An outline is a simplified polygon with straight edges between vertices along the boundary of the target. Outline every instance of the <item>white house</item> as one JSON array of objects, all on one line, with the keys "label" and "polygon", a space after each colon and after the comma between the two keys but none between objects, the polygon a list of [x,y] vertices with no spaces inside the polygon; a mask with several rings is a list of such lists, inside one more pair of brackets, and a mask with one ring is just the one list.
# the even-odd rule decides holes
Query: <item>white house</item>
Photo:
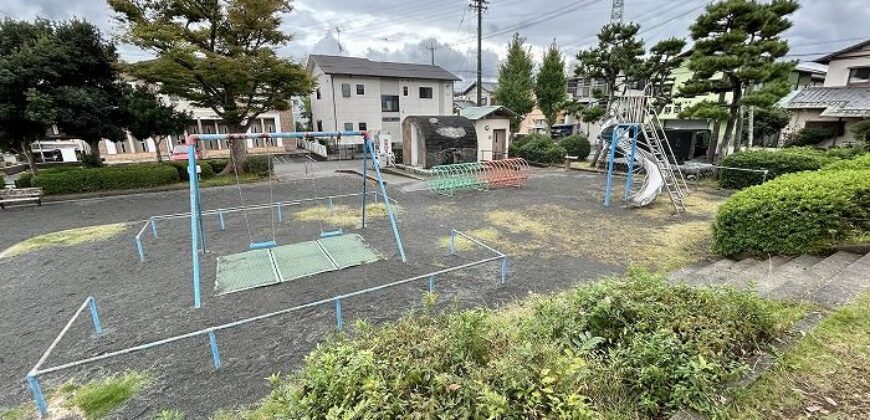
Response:
[{"label": "white house", "polygon": [[809,127],[830,129],[834,136],[829,143],[836,145],[859,143],[864,139],[857,139],[851,129],[853,125],[864,119],[870,118],[870,39],[823,57],[814,62],[828,65],[823,87],[807,87],[788,96],[780,102],[790,113],[789,125],[783,130],[784,138],[788,134]]},{"label": "white house", "polygon": [[465,101],[470,102],[478,106],[488,106],[496,104],[493,97],[495,91],[497,87],[497,83],[493,82],[481,82],[480,87],[481,99],[481,103],[477,105],[477,95],[478,87],[476,82],[472,82],[470,85],[460,92],[455,95],[455,99],[459,101]]},{"label": "white house", "polygon": [[477,138],[478,160],[494,160],[506,158],[510,145],[511,136],[510,121],[516,113],[502,106],[484,106],[482,107],[470,107],[460,110],[459,115],[473,121]]},{"label": "white house", "polygon": [[312,123],[314,131],[354,131],[359,130],[378,131],[389,134],[395,143],[403,142],[402,120],[411,115],[451,115],[453,111],[453,94],[454,82],[461,79],[441,67],[430,65],[374,61],[364,58],[321,55],[310,55],[307,66],[309,71],[317,82],[317,87],[311,95]]}]

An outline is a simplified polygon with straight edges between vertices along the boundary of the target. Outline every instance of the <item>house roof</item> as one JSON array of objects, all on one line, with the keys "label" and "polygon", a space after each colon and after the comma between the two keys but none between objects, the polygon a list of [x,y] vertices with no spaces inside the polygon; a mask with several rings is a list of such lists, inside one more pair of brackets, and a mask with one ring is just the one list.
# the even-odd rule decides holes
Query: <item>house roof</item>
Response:
[{"label": "house roof", "polygon": [[515,115],[515,113],[509,109],[502,106],[499,106],[494,106],[470,107],[462,108],[460,111],[460,116],[473,120],[478,120],[494,114],[501,114],[507,117],[511,117]]},{"label": "house roof", "polygon": [[803,61],[796,64],[795,69],[796,71],[809,73],[821,75],[825,75],[828,70],[827,65],[822,64],[815,62],[807,62]]},{"label": "house roof", "polygon": [[326,74],[385,77],[416,79],[427,79],[457,81],[462,79],[439,66],[407,63],[372,61],[366,58],[323,55],[310,55],[308,63],[309,70],[315,62]]},{"label": "house roof", "polygon": [[796,93],[784,103],[786,109],[824,109],[820,116],[837,117],[852,117],[857,118],[870,117],[870,87],[808,87]]},{"label": "house roof", "polygon": [[813,60],[817,63],[828,64],[836,57],[842,54],[853,51],[861,49],[870,44],[870,39],[866,40],[838,51],[832,53],[815,60]]},{"label": "house roof", "polygon": [[[494,92],[497,86],[497,82],[481,82],[481,86],[484,91]],[[464,95],[466,95],[472,91],[476,87],[476,82],[473,82],[461,92]]]},{"label": "house roof", "polygon": [[475,107],[476,105],[474,101],[462,100],[458,99],[454,99],[454,107],[460,109],[471,107]]}]

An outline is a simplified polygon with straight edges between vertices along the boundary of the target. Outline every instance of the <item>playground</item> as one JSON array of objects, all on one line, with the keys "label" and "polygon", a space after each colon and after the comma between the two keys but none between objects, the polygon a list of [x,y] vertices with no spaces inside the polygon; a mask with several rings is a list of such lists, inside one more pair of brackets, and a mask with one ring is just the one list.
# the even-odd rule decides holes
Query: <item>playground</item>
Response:
[{"label": "playground", "polygon": [[[351,221],[359,218],[361,177],[357,175],[325,173],[313,180],[278,165],[279,180],[272,185],[261,183],[241,187],[248,211],[209,212],[239,205],[239,192],[234,186],[201,190],[202,229],[208,245],[201,264],[201,308],[193,309],[190,217],[159,220],[152,231],[152,216],[189,212],[188,191],[175,191],[58,203],[32,209],[7,211],[0,220],[3,229],[2,250],[32,236],[75,228],[124,223],[124,230],[105,238],[68,245],[39,247],[0,259],[4,279],[1,305],[6,339],[0,342],[3,369],[0,373],[0,406],[10,407],[33,401],[24,377],[84,301],[93,295],[101,322],[101,334],[96,335],[87,309],[75,320],[44,363],[43,370],[148,343],[302,306],[295,310],[215,332],[213,343],[203,334],[40,375],[40,384],[50,402],[51,390],[71,380],[84,381],[127,371],[145,371],[152,377],[151,383],[116,413],[120,418],[149,417],[165,409],[205,414],[253,403],[269,391],[268,376],[297,369],[308,351],[339,327],[349,329],[358,318],[377,323],[394,319],[423,304],[423,294],[431,287],[441,307],[495,307],[531,293],[546,293],[621,272],[631,263],[666,269],[703,259],[706,239],[715,208],[725,199],[714,191],[697,191],[685,201],[686,213],[676,217],[666,195],[649,207],[603,206],[606,175],[551,168],[530,168],[526,184],[519,188],[460,191],[449,197],[429,191],[425,182],[396,176],[385,176],[407,262],[402,261],[386,210],[369,212],[364,230]],[[272,277],[268,285],[249,285],[224,294],[216,290],[219,259],[252,251],[251,242],[274,240],[277,247],[268,248],[281,268],[277,251],[288,245],[325,242],[324,232],[338,229],[372,254],[363,264],[336,264],[333,269],[315,268],[308,275]],[[457,236],[451,256],[451,233],[455,229],[487,246]],[[373,194],[368,201],[374,210],[384,205],[384,197]],[[253,209],[252,204],[283,202],[280,217],[274,205]],[[245,281],[245,270],[254,278],[256,269],[242,269],[233,274]],[[212,343],[219,346],[220,370],[216,368]],[[505,273],[501,258],[494,251],[506,254],[510,265]],[[138,253],[136,236],[140,238],[144,262]]]}]

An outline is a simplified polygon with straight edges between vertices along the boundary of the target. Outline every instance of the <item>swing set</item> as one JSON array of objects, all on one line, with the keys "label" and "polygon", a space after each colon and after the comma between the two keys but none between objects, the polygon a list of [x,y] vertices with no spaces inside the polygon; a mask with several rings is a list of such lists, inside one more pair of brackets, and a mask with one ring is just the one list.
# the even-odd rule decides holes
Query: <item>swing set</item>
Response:
[{"label": "swing set", "polygon": [[[378,163],[378,159],[370,133],[363,131],[344,131],[340,132],[299,132],[191,135],[186,138],[188,163],[191,237],[191,257],[193,269],[194,308],[201,308],[201,255],[206,252],[206,237],[202,221],[203,214],[199,182],[197,174],[197,160],[196,151],[199,143],[224,140],[237,141],[260,138],[265,139],[296,139],[326,137],[362,136],[363,140],[361,222],[360,227],[365,229],[368,180],[367,171],[369,158],[372,160],[377,182],[387,213],[399,256],[404,263],[406,258],[395,216]],[[268,254],[265,260],[271,260],[269,267],[274,269],[277,278],[276,282],[288,280],[281,276],[282,267],[287,271],[292,271],[294,267],[285,261],[278,261],[275,255],[290,255],[286,249],[301,246],[318,247],[331,264],[330,268],[317,271],[321,272],[345,268],[355,264],[344,263],[341,253],[360,251],[353,244],[359,245],[361,238],[357,235],[347,235],[340,227],[330,230],[325,230],[321,222],[320,240],[307,243],[279,246],[276,236],[275,219],[282,220],[281,205],[274,206],[274,189],[272,177],[272,158],[268,163],[269,176],[270,212],[271,229],[269,238],[256,238],[252,230],[244,195],[236,166],[231,158],[243,216],[248,235],[250,252],[264,252]],[[289,280],[317,273],[313,272],[296,276],[290,275]]]}]

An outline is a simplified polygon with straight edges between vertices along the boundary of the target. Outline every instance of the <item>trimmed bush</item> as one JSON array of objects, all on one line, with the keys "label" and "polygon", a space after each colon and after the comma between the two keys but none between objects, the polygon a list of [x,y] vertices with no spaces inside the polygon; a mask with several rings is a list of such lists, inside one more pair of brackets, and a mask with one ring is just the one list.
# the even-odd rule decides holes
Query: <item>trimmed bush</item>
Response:
[{"label": "trimmed bush", "polygon": [[825,151],[825,156],[832,159],[846,159],[844,160],[854,159],[860,156],[867,154],[867,150],[861,147],[834,147],[836,148],[831,148]]},{"label": "trimmed bush", "polygon": [[225,169],[228,164],[228,159],[208,159],[202,161],[209,164],[215,174],[219,174]]},{"label": "trimmed bush", "polygon": [[684,407],[710,413],[724,385],[745,367],[745,359],[782,332],[785,304],[766,301],[752,293],[727,289],[703,289],[681,285],[669,286],[663,278],[632,269],[624,281],[611,280],[583,286],[558,295],[532,298],[503,311],[479,309],[438,313],[431,299],[424,312],[408,315],[398,321],[376,327],[359,321],[351,334],[336,336],[309,353],[302,371],[285,379],[273,378],[274,389],[255,412],[239,413],[241,418],[454,418],[487,419],[600,418],[617,413],[624,418],[662,417]]},{"label": "trimmed bush", "polygon": [[835,133],[832,129],[810,127],[806,127],[790,135],[786,142],[786,147],[814,146],[824,141],[835,137]]},{"label": "trimmed bush", "polygon": [[33,173],[28,171],[20,174],[18,178],[15,180],[15,184],[16,188],[29,188],[33,187]]},{"label": "trimmed bush", "polygon": [[145,164],[139,165],[110,166],[98,168],[84,168],[66,169],[62,171],[42,171],[33,179],[33,185],[43,188],[46,194],[60,194],[90,192],[106,190],[117,190],[147,188],[171,184],[181,181],[177,168],[171,165]]},{"label": "trimmed bush", "polygon": [[561,162],[567,153],[565,148],[555,143],[552,139],[545,135],[540,135],[536,134],[527,136],[517,145],[512,146],[515,155],[530,161],[545,164]]},{"label": "trimmed bush", "polygon": [[[832,160],[824,156],[822,152],[809,149],[793,149],[789,151],[777,151],[759,149],[744,151],[732,154],[723,159],[722,166],[747,169],[768,170],[767,181],[787,173],[817,170],[822,168],[824,164],[828,163]],[[740,189],[760,184],[764,181],[764,175],[760,173],[722,169],[719,182],[721,188]]]},{"label": "trimmed bush", "polygon": [[841,240],[851,233],[870,231],[870,170],[843,170],[808,172],[786,175],[770,182],[741,191],[733,195],[718,211],[714,228],[714,252],[728,256],[744,254],[761,255],[796,255],[804,253],[817,253],[831,249]]},{"label": "trimmed bush", "polygon": [[245,167],[247,171],[258,175],[263,176],[269,175],[271,166],[270,163],[271,155],[249,155],[246,159],[245,163]]},{"label": "trimmed bush", "polygon": [[575,134],[565,138],[561,141],[560,145],[565,148],[567,155],[576,156],[582,161],[587,159],[591,150],[591,144],[585,135],[579,134]]},{"label": "trimmed bush", "polygon": [[835,170],[851,170],[870,169],[870,154],[864,154],[856,158],[849,160],[841,160],[828,164],[823,167],[823,170],[828,171]]}]

